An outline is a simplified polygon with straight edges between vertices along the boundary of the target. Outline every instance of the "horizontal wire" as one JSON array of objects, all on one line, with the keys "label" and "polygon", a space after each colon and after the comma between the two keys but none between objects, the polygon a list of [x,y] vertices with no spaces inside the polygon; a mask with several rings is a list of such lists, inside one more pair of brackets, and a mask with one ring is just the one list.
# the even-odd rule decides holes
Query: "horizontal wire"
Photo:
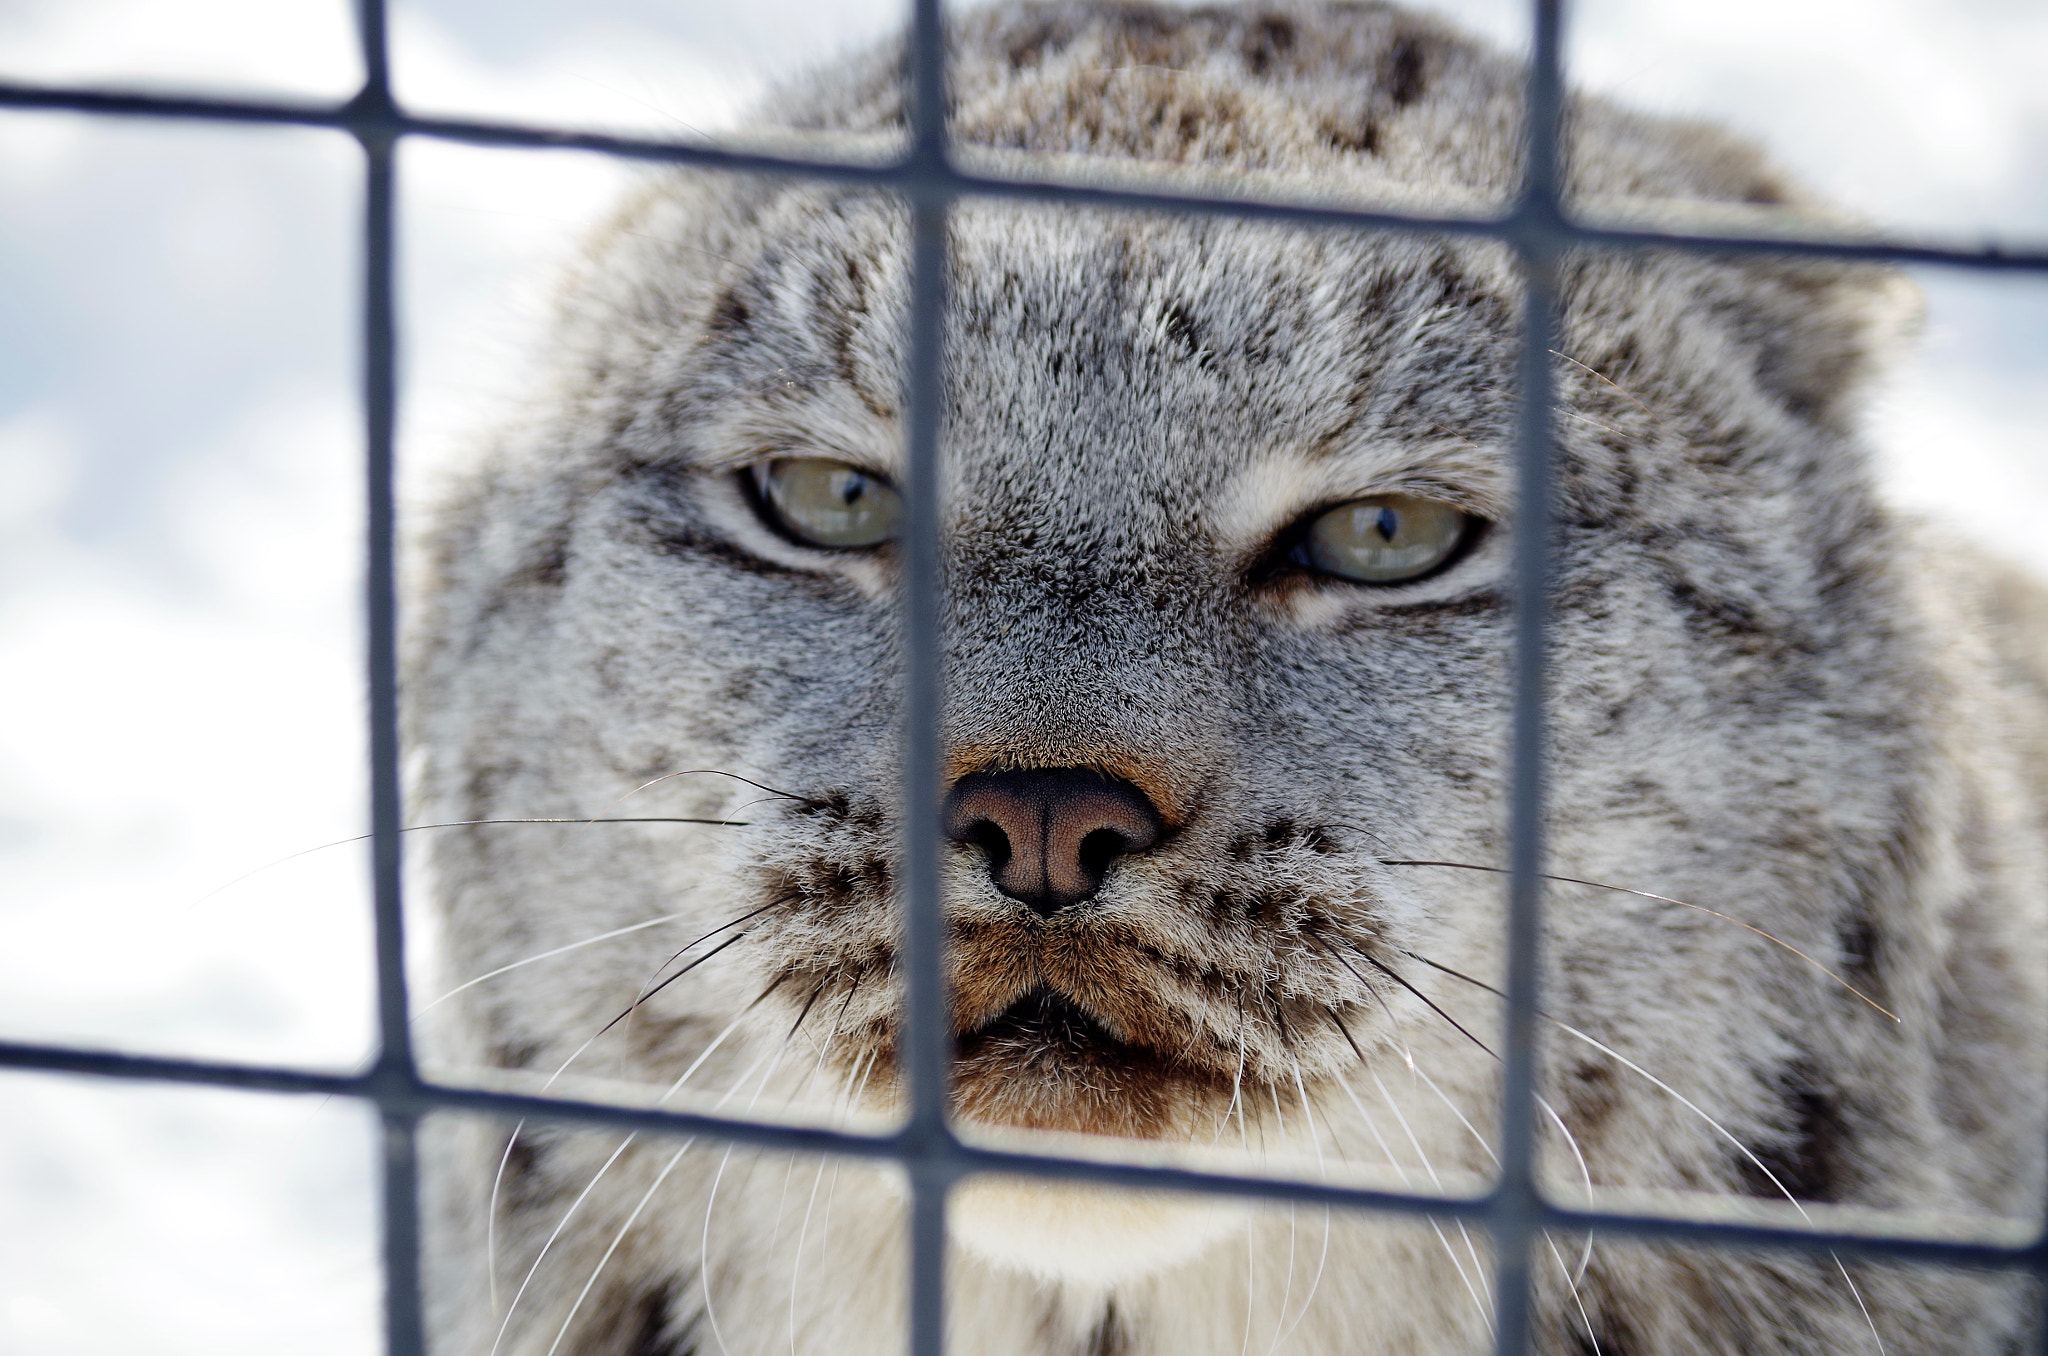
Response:
[{"label": "horizontal wire", "polygon": [[919,200],[974,197],[1058,202],[1081,206],[1226,216],[1328,228],[1408,230],[1544,243],[1552,248],[1663,249],[1742,255],[1809,256],[1997,271],[2048,272],[2048,250],[1991,243],[1970,247],[1891,239],[1849,240],[1802,236],[1736,235],[1586,224],[1520,209],[1501,216],[1411,213],[992,176],[944,164],[906,160],[872,165],[732,150],[668,140],[489,121],[416,116],[361,98],[339,105],[156,94],[0,82],[0,107],[68,111],[97,115],[299,126],[428,138],[486,147],[574,150],[747,173],[822,180],[899,192]]},{"label": "horizontal wire", "polygon": [[[1355,1208],[1483,1222],[1494,1207],[1494,1196],[1437,1197],[1336,1184],[996,1148],[928,1135],[873,1134],[474,1088],[396,1077],[385,1071],[346,1073],[85,1050],[63,1046],[0,1041],[0,1069],[168,1083],[253,1092],[350,1097],[409,1114],[463,1112],[573,1126],[617,1128],[664,1134],[697,1134],[768,1149],[899,1162],[938,1162],[951,1177],[987,1172],[1084,1181],[1139,1190],[1170,1190]],[[2048,1239],[2013,1245],[1900,1234],[1877,1234],[1572,1208],[1539,1202],[1539,1227],[1816,1253],[1838,1250],[1868,1256],[2048,1273]]]}]

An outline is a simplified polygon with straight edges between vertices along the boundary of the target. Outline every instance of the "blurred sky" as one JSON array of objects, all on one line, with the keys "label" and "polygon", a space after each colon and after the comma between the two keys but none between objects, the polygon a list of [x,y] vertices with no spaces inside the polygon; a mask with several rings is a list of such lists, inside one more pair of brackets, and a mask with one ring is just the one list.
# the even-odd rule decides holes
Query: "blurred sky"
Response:
[{"label": "blurred sky", "polygon": [[[310,131],[173,126],[0,112],[0,710],[0,1036],[347,1067],[368,1050],[370,997],[363,854],[352,845],[314,852],[240,881],[253,867],[363,831],[357,578],[359,422],[352,403],[357,159],[346,139]],[[369,1132],[358,1108],[201,1092],[93,1087],[8,1075],[0,1097],[0,1353],[368,1352],[377,1345]],[[1584,0],[1568,45],[1576,79],[1640,105],[1732,122],[1842,204],[1901,230],[1964,238],[2048,239],[2048,6],[2025,0]],[[394,10],[399,94],[418,109],[661,133],[718,130],[770,78],[884,31],[899,11],[878,0],[775,0],[693,5],[673,0],[427,0]],[[404,453],[412,467],[447,455],[489,415],[532,332],[551,265],[627,180],[622,168],[587,155],[409,145],[403,150]],[[1926,331],[1870,422],[1893,495],[2047,572],[2048,284],[1924,269]],[[0,0],[0,77],[339,98],[359,79],[344,0]],[[1456,0],[1435,8],[1510,46],[1522,42],[1521,9],[1503,0]]]}]

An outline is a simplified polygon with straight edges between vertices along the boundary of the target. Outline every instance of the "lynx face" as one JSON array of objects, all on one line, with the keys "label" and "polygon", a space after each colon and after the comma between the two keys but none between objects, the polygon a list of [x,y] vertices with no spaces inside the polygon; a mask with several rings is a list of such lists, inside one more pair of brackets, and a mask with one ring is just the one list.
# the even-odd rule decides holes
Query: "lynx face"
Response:
[{"label": "lynx face", "polygon": [[[951,218],[944,437],[946,885],[959,1115],[972,1122],[1377,1161],[1365,1103],[1402,1067],[1410,1132],[1435,1168],[1483,1172],[1493,1093],[1492,999],[1502,863],[1519,278],[1499,246],[1405,235],[1293,231],[1236,221],[965,204]],[[469,1028],[484,1059],[551,1073],[654,983],[721,945],[590,1051],[590,1071],[817,1103],[894,1104],[901,687],[894,493],[901,472],[907,229],[897,206],[852,192],[692,177],[655,180],[598,246],[563,315],[559,378],[436,529],[416,679],[423,796],[443,820],[604,814],[708,816],[737,824],[488,828],[441,840],[435,860],[455,963],[471,974],[669,914],[681,939],[732,924],[696,953],[671,940],[607,944],[479,990]],[[1620,254],[1571,259],[1562,276],[1549,855],[1559,873],[1701,902],[1796,945],[1807,963],[1736,925],[1641,897],[1560,888],[1546,933],[1549,1012],[1712,1108],[1726,1137],[1583,1045],[1554,1050],[1545,1087],[1593,1182],[1873,1201],[2007,1188],[2031,1170],[1959,1166],[1958,1137],[2007,1142],[1944,1112],[1946,1002],[2003,1011],[2025,986],[1995,964],[1946,999],[1932,913],[1951,908],[1954,766],[1922,717],[1946,698],[1909,597],[1910,548],[1871,496],[1851,413],[1892,284],[1837,264]],[[1498,189],[1512,170],[1504,65],[1389,11],[1319,11],[1258,62],[1250,16],[1001,10],[964,36],[963,134],[1095,153],[1161,158],[1134,116],[1126,140],[1046,111],[1052,91],[1121,117],[1096,73],[1132,60],[1209,72],[1212,120],[1236,118],[1238,152],[1186,140],[1180,158],[1430,180],[1447,100],[1497,136],[1464,187]],[[962,1225],[984,1255],[1056,1276],[1116,1253],[1135,1274],[1177,1266],[1214,1233],[991,1194]],[[1771,181],[1740,151],[1591,107],[1581,136],[1585,191],[1761,198]],[[1313,114],[1361,70],[1390,72],[1373,144],[1324,136]],[[826,122],[860,131],[888,121],[890,94],[858,69]],[[1452,1321],[1416,1311],[1375,1320],[1428,1350]],[[1653,1266],[1593,1274],[1617,1316]],[[1847,1296],[1800,1294],[1845,1321]]]}]

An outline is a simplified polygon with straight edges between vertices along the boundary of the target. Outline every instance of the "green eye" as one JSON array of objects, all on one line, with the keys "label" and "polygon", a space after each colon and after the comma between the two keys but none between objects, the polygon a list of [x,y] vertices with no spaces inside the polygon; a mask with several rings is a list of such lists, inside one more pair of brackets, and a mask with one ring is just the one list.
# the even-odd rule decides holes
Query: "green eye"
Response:
[{"label": "green eye", "polygon": [[1449,504],[1406,495],[1393,494],[1370,497],[1344,504],[1317,517],[1289,555],[1298,564],[1345,580],[1379,584],[1403,582],[1424,576],[1448,561],[1467,537],[1474,518]]},{"label": "green eye", "polygon": [[888,483],[843,462],[819,458],[783,458],[754,467],[753,474],[764,514],[772,525],[800,541],[815,546],[844,549],[871,548],[894,539],[902,506],[898,493]]}]

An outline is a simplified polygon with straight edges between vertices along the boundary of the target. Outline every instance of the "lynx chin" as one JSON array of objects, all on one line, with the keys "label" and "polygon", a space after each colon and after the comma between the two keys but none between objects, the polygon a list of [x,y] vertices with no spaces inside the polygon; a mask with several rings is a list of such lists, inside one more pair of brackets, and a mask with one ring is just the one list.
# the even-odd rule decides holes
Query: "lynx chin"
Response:
[{"label": "lynx chin", "polygon": [[[964,1132],[1439,1192],[1482,1188],[1496,1126],[1506,761],[1519,275],[1505,247],[1482,240],[970,200],[950,216],[943,502],[946,898],[958,1116]],[[2043,1201],[2048,604],[2033,584],[1880,501],[1858,429],[1866,391],[1915,315],[1911,290],[1889,270],[1841,261],[1616,251],[1568,258],[1554,368],[1559,476],[1548,845],[1542,1158],[1557,1197],[1796,1219],[1794,1208],[2033,1220]],[[897,1111],[898,628],[909,223],[900,201],[825,184],[666,170],[649,175],[571,269],[530,396],[450,483],[418,544],[407,682],[416,821],[496,821],[436,833],[422,856],[455,997],[421,1027],[446,1076],[878,1127]],[[950,121],[964,161],[1006,172],[1133,177],[1447,213],[1495,210],[1519,183],[1521,67],[1432,19],[1377,3],[1171,9],[1104,3],[1001,4],[955,16]],[[534,1125],[439,1126],[429,1145],[436,1350],[444,1356],[862,1356],[903,1350],[902,1193],[882,1168]],[[951,1207],[950,1350],[984,1356],[1480,1352],[1490,1339],[1492,1263],[1483,1234],[1447,1222],[975,1180]],[[1538,1346],[1546,1354],[2006,1353],[2037,1326],[2031,1284],[1995,1275],[1558,1236],[1535,1248]],[[1812,231],[1830,216],[1739,139],[1583,97],[1569,109],[1569,190],[1583,212]],[[900,45],[795,80],[743,133],[860,155],[892,154],[904,127]]]}]

